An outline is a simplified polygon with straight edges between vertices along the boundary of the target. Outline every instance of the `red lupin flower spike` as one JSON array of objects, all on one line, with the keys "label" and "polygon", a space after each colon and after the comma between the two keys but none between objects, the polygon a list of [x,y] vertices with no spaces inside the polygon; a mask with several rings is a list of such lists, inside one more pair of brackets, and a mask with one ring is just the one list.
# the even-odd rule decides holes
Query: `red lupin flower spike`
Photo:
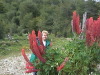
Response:
[{"label": "red lupin flower spike", "polygon": [[31,66],[33,66],[33,65],[29,60],[25,53],[25,50],[23,48],[21,51],[24,58],[27,63]]},{"label": "red lupin flower spike", "polygon": [[38,46],[37,48],[36,42],[33,42],[33,47],[37,57],[44,63],[47,61],[42,57],[42,56],[39,51]]},{"label": "red lupin flower spike", "polygon": [[80,21],[79,14],[78,16],[75,10],[73,13],[73,21],[72,19],[73,25],[72,23],[73,27],[72,27],[74,32],[76,32],[76,34],[80,34],[82,31],[80,27]]},{"label": "red lupin flower spike", "polygon": [[63,69],[66,64],[66,63],[69,59],[70,58],[66,57],[63,62],[62,62],[60,66],[57,66],[57,71],[59,71]]}]

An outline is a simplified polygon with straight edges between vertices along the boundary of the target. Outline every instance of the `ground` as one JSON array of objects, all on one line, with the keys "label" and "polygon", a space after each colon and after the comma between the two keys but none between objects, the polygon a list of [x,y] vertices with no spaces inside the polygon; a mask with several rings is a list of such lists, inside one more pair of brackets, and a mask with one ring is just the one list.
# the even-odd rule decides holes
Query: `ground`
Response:
[{"label": "ground", "polygon": [[15,56],[6,58],[0,60],[0,75],[33,75],[30,73],[31,74],[26,74],[25,71],[25,61],[22,56]]}]

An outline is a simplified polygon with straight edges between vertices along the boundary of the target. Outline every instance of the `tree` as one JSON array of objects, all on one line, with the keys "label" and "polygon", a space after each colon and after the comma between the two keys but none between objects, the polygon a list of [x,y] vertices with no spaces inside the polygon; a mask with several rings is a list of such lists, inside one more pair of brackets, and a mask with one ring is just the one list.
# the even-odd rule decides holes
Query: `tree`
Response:
[{"label": "tree", "polygon": [[4,27],[1,20],[0,21],[0,39],[3,39],[4,35]]},{"label": "tree", "polygon": [[[33,1],[31,0],[29,1],[26,0],[26,1],[23,2],[20,4],[20,24],[23,30],[24,29],[24,33],[31,31],[29,29],[31,29],[32,30],[32,28],[35,30],[37,26],[35,25],[34,24],[36,24],[36,22],[35,23],[36,19],[35,18],[38,17],[40,14],[39,11],[36,5],[33,3]],[[33,24],[33,25],[32,25]]]},{"label": "tree", "polygon": [[4,36],[4,29],[3,22],[4,14],[6,11],[4,6],[2,2],[0,2],[0,38],[1,40]]},{"label": "tree", "polygon": [[99,3],[93,0],[88,0],[86,3],[85,7],[87,12],[87,17],[89,18],[90,17],[94,17],[95,20],[98,16],[98,13],[100,9],[100,6],[96,4]]}]

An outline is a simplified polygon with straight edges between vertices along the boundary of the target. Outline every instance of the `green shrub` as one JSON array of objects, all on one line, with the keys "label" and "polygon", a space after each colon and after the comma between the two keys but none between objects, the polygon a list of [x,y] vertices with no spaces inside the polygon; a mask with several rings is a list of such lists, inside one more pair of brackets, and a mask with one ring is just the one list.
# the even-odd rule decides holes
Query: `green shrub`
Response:
[{"label": "green shrub", "polygon": [[[55,44],[54,45],[53,47],[46,50],[46,54],[44,56],[47,60],[47,62],[45,63],[40,62],[40,63],[35,62],[34,64],[38,70],[39,68],[40,70],[40,72],[39,70],[38,75],[89,75],[91,72],[96,73],[96,67],[97,63],[100,63],[100,47],[99,47],[96,45],[95,45],[91,47],[87,47],[85,43],[85,40],[81,40],[77,38],[75,38],[71,41],[68,42],[67,40],[63,38],[64,39],[55,40],[57,41],[55,42],[59,44]],[[64,60],[65,57],[69,57],[69,61],[67,62],[65,66],[61,71],[57,72],[57,66],[61,64]]]}]

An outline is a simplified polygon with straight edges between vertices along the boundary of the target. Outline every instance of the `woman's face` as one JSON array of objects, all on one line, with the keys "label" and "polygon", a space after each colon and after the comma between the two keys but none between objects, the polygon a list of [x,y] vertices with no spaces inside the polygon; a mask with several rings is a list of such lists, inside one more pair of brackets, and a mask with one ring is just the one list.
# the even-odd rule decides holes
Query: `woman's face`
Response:
[{"label": "woman's face", "polygon": [[48,35],[45,33],[43,33],[42,36],[42,40],[46,41],[45,40],[47,39]]}]

